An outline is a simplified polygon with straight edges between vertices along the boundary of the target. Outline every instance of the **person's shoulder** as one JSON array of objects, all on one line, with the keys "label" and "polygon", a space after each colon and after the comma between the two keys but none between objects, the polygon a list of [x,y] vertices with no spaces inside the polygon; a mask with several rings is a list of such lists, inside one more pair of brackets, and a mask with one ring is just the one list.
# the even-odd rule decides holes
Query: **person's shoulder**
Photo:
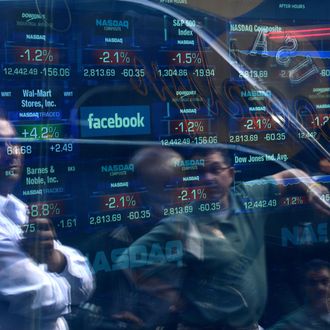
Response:
[{"label": "person's shoulder", "polygon": [[236,184],[234,188],[237,193],[240,194],[240,193],[244,195],[244,192],[248,193],[251,192],[263,192],[267,191],[274,192],[274,193],[278,191],[277,183],[273,176],[269,175],[271,176],[266,176],[261,178],[250,180],[251,181],[240,182]]},{"label": "person's shoulder", "polygon": [[186,227],[189,222],[192,219],[193,215],[179,214],[178,215],[174,215],[169,217],[166,217],[159,221],[153,229],[153,230],[158,231],[160,230],[165,231],[169,233],[172,232],[177,233],[185,230]]},{"label": "person's shoulder", "polygon": [[193,217],[193,214],[188,215],[184,213],[180,214],[167,217],[165,217],[159,221],[157,225],[168,224],[176,224],[188,221]]},{"label": "person's shoulder", "polygon": [[306,306],[303,306],[299,308],[286,315],[274,325],[270,328],[266,330],[301,330],[306,323],[306,321],[308,322],[310,318],[309,311],[304,307]]},{"label": "person's shoulder", "polygon": [[274,185],[275,186],[277,185],[276,181],[272,175],[270,175],[268,176],[262,177],[260,178],[247,181],[241,183],[241,185],[245,187],[256,186]]}]

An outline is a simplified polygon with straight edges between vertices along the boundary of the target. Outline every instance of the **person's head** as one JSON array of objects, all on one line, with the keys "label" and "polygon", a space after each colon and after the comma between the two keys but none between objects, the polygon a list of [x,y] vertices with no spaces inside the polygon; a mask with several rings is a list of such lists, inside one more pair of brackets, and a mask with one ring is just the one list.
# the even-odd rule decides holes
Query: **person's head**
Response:
[{"label": "person's head", "polygon": [[6,195],[12,192],[17,182],[20,180],[22,172],[23,166],[23,158],[18,144],[14,143],[12,139],[16,137],[16,132],[14,128],[10,122],[6,119],[0,117],[0,195]]},{"label": "person's head", "polygon": [[197,151],[196,156],[204,158],[205,165],[202,171],[201,175],[203,182],[207,187],[207,191],[208,199],[213,200],[219,201],[222,203],[222,207],[228,207],[229,199],[229,194],[230,188],[234,180],[234,169],[231,164],[231,160],[226,150],[222,149],[201,149],[203,150]]},{"label": "person's head", "polygon": [[179,164],[182,159],[181,155],[175,151],[169,148],[159,147],[146,147],[139,150],[130,161],[134,164],[135,174],[137,178],[147,189],[144,199],[145,203],[150,207],[156,215],[162,216],[164,206],[172,201],[172,196],[170,192],[171,191],[165,188],[172,185],[176,182],[179,182],[182,175]]},{"label": "person's head", "polygon": [[329,311],[330,287],[330,263],[322,260],[315,259],[307,263],[304,268],[304,290],[306,298],[306,303],[321,313]]}]

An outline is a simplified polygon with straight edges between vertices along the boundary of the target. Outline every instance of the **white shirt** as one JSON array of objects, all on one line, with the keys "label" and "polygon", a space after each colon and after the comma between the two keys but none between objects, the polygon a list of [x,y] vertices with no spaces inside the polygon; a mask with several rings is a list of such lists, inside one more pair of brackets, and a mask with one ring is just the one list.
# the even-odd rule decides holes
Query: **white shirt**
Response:
[{"label": "white shirt", "polygon": [[77,251],[55,241],[55,248],[61,251],[67,259],[67,265],[64,271],[60,274],[48,272],[41,266],[36,263],[22,250],[20,243],[22,232],[20,226],[28,221],[27,212],[27,206],[13,195],[6,197],[0,196],[0,330],[63,330],[68,328],[62,316],[70,312],[70,305],[80,303],[88,299],[94,288],[94,280],[86,259]]}]

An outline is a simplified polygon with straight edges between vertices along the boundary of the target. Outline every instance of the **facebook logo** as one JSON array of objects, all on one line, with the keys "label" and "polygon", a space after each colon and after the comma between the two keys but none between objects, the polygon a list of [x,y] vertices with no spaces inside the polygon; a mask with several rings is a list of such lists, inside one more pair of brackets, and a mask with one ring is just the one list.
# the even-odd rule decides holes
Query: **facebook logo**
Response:
[{"label": "facebook logo", "polygon": [[94,137],[109,136],[132,135],[139,135],[150,134],[150,108],[147,106],[111,106],[107,107],[81,107],[80,111],[81,115],[81,137]]}]

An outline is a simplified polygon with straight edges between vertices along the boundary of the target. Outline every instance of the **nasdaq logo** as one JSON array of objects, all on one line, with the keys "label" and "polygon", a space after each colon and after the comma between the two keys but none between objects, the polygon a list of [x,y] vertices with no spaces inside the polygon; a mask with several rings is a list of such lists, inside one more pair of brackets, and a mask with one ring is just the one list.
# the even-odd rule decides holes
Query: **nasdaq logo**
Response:
[{"label": "nasdaq logo", "polygon": [[281,229],[282,246],[287,247],[290,243],[297,246],[304,245],[312,245],[315,243],[329,243],[328,234],[328,223],[321,223],[316,226],[316,229],[314,224],[314,229],[312,223],[300,224],[302,225],[293,226],[292,230],[285,227]]},{"label": "nasdaq logo", "polygon": [[81,113],[81,122],[82,120],[81,133],[81,137],[92,137],[128,135],[142,135],[150,133],[150,110],[148,106],[112,106],[108,107],[83,107],[80,109]]},{"label": "nasdaq logo", "polygon": [[176,265],[178,268],[183,266],[182,258],[183,260],[183,245],[181,240],[172,240],[162,244],[155,242],[148,246],[140,244],[133,245],[127,248],[119,248],[108,251],[101,250],[96,252],[93,256],[87,255],[91,263],[95,273],[103,271],[104,272],[108,272],[118,270],[123,270],[132,268],[147,267],[151,265],[162,265],[169,263]]}]

